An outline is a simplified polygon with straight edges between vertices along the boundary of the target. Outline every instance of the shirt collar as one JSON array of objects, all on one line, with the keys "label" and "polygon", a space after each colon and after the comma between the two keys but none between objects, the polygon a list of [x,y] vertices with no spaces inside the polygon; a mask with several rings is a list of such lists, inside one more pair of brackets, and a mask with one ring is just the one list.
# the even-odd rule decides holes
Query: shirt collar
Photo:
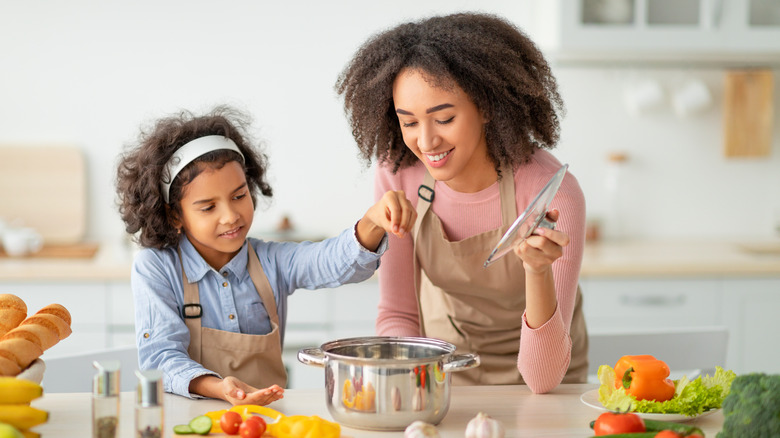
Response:
[{"label": "shirt collar", "polygon": [[182,234],[179,246],[181,250],[182,260],[182,265],[186,273],[189,283],[194,283],[200,281],[210,270],[220,275],[226,271],[232,274],[241,281],[248,274],[247,269],[248,262],[247,241],[245,241],[238,254],[225,265],[219,273],[206,262],[186,236]]}]

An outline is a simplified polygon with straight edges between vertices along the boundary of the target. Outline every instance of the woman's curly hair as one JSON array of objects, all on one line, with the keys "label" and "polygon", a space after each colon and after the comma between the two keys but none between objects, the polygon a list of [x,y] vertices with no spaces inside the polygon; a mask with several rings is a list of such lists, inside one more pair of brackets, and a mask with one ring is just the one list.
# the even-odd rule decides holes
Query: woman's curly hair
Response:
[{"label": "woman's curly hair", "polygon": [[175,178],[170,188],[168,205],[164,200],[161,187],[167,163],[176,150],[192,140],[209,135],[220,135],[232,139],[244,156],[243,166],[252,200],[256,206],[258,192],[266,197],[272,197],[272,190],[267,181],[267,157],[254,147],[247,131],[249,120],[244,114],[227,106],[219,106],[206,115],[198,116],[186,111],[158,120],[150,130],[141,130],[137,145],[132,146],[121,155],[117,170],[118,209],[125,224],[125,229],[141,246],[161,249],[178,245],[180,235],[174,223],[182,214],[181,203],[183,187],[192,181],[206,168],[220,169],[230,161],[243,162],[238,154],[230,150],[215,150],[200,156],[185,167]]},{"label": "woman's curly hair", "polygon": [[463,89],[489,122],[485,125],[489,156],[498,169],[502,163],[514,167],[528,160],[537,148],[553,149],[559,138],[559,113],[563,114],[564,106],[550,68],[539,49],[523,32],[504,19],[493,15],[473,13],[460,13],[405,23],[370,38],[359,50],[338,78],[335,89],[339,95],[343,95],[345,110],[362,157],[369,162],[375,157],[380,163],[393,163],[393,172],[415,164],[418,159],[404,144],[392,96],[393,81],[403,68],[416,69],[431,77],[437,86],[450,86],[453,82]]}]

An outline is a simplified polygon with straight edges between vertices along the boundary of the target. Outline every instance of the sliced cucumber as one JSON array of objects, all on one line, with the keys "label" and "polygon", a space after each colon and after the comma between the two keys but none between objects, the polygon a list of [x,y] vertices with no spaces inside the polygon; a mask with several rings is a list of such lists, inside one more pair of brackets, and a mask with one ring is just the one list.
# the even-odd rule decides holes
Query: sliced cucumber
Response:
[{"label": "sliced cucumber", "polygon": [[173,427],[173,430],[175,434],[193,434],[194,432],[192,429],[189,425],[181,424],[182,425],[177,425]]},{"label": "sliced cucumber", "polygon": [[205,435],[209,433],[212,427],[212,420],[209,416],[202,415],[192,419],[189,424],[189,426],[194,433],[201,435]]}]

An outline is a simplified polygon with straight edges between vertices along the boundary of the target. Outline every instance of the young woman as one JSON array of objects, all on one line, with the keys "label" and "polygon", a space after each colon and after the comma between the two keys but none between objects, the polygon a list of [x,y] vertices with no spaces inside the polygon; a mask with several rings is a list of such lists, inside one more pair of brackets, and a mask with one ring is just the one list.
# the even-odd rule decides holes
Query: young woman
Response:
[{"label": "young woman", "polygon": [[233,404],[267,404],[282,397],[287,378],[281,355],[287,311],[287,297],[298,288],[315,289],[362,281],[372,275],[386,246],[386,230],[402,237],[414,222],[415,212],[402,193],[391,191],[367,211],[354,227],[346,229],[339,236],[316,243],[277,243],[248,238],[258,194],[269,197],[273,194],[266,180],[266,159],[253,145],[244,130],[247,123],[241,114],[228,108],[219,108],[201,117],[186,112],[159,120],[150,132],[141,134],[139,145],[124,154],[118,167],[117,187],[121,214],[127,230],[143,247],[134,260],[131,282],[134,295],[136,335],[141,369],[158,368],[164,371],[164,390],[182,395],[221,398]]},{"label": "young woman", "polygon": [[584,382],[587,366],[587,336],[578,284],[584,241],[585,201],[575,177],[567,174],[553,203],[549,218],[558,222],[554,230],[541,229],[515,248],[513,253],[484,268],[482,264],[505,231],[562,164],[546,150],[555,147],[559,133],[558,115],[563,105],[548,64],[530,39],[506,20],[490,15],[463,13],[405,23],[370,38],[358,51],[336,82],[363,158],[378,161],[374,191],[399,190],[416,195],[412,201],[419,213],[411,235],[392,238],[379,275],[381,295],[377,328],[380,335],[428,336],[447,340],[462,350],[480,353],[482,364],[476,369],[452,375],[454,383],[507,384],[527,383],[534,392],[547,392],[562,382]]}]

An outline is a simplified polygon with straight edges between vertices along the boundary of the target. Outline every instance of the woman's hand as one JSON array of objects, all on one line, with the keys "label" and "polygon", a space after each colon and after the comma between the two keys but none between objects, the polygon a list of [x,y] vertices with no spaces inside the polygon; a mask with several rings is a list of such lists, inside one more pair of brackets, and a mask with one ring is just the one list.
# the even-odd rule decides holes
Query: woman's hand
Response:
[{"label": "woman's hand", "polygon": [[403,191],[387,191],[378,202],[369,209],[357,225],[357,236],[358,240],[364,248],[375,251],[384,236],[385,232],[393,233],[400,238],[404,237],[411,229],[415,222],[417,215],[416,211]]},{"label": "woman's hand", "polygon": [[221,391],[223,395],[223,399],[229,402],[233,405],[242,404],[266,405],[283,397],[284,389],[277,385],[273,385],[267,388],[261,389],[257,389],[232,376],[228,376],[223,379],[221,385]]},{"label": "woman's hand", "polygon": [[[564,232],[541,227],[537,227],[533,234],[524,241],[517,245],[514,250],[516,254],[523,262],[524,268],[527,274],[542,274],[550,270],[553,262],[562,256],[563,248],[569,244],[570,240],[569,236]],[[547,219],[554,222],[558,220],[560,214],[558,210],[553,210],[547,213]]]}]

